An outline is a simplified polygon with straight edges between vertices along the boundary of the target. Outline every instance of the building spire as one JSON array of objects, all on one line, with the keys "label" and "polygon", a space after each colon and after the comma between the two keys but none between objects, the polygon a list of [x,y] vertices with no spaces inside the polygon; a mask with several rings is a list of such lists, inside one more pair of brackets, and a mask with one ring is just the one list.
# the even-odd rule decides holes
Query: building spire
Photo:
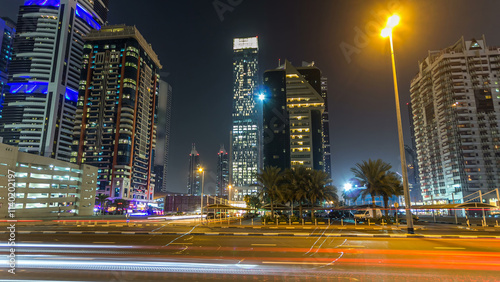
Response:
[{"label": "building spire", "polygon": [[224,144],[221,144],[220,150],[219,153],[222,154],[227,154],[227,151],[225,149]]},{"label": "building spire", "polygon": [[195,146],[195,143],[192,143],[192,149],[190,154],[193,155],[198,155],[198,153]]}]

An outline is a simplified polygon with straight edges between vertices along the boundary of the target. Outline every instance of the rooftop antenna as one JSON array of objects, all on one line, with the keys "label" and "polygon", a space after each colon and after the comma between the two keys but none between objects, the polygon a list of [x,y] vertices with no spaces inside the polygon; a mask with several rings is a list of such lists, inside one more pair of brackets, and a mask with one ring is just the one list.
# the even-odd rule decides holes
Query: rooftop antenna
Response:
[{"label": "rooftop antenna", "polygon": [[278,67],[282,66],[281,65],[281,59],[279,59],[279,62]]}]

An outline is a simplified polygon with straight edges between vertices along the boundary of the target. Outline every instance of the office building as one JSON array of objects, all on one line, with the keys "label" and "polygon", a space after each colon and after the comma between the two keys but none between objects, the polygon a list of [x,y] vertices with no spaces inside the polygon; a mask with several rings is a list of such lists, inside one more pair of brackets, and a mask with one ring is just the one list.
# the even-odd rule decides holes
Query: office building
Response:
[{"label": "office building", "polygon": [[0,120],[1,120],[4,97],[11,87],[8,87],[8,81],[9,65],[12,59],[13,47],[13,42],[15,34],[15,22],[8,18],[2,17],[4,18],[0,18]]},{"label": "office building", "polygon": [[322,96],[321,71],[312,64],[297,68],[287,60],[284,65],[274,70],[265,71],[264,78],[265,97],[263,114],[264,118],[264,166],[275,166],[284,169],[302,166],[313,170],[324,170],[324,158],[323,117],[325,100]]},{"label": "office building", "polygon": [[193,142],[191,152],[189,155],[189,163],[188,176],[187,193],[195,195],[201,195],[201,188],[202,174],[199,170],[201,167],[200,160],[200,156],[196,149],[195,145]]},{"label": "office building", "polygon": [[124,199],[141,205],[153,199],[154,191],[154,152],[156,144],[156,121],[159,71],[162,67],[155,52],[134,26],[114,25],[91,31],[85,38],[86,42],[83,53],[83,60],[74,132],[73,151],[71,155],[72,162],[88,164],[98,167],[97,193],[109,195],[113,199]]},{"label": "office building", "polygon": [[[167,192],[167,176],[169,152],[170,136],[171,111],[172,101],[172,86],[163,79],[159,79],[159,89],[156,120],[157,120],[157,133],[155,155],[155,159],[154,159],[156,179],[155,192]],[[162,77],[165,74],[161,73]]]},{"label": "office building", "polygon": [[[97,168],[86,164],[79,165],[19,151],[17,147],[4,144],[0,144],[0,174],[5,176],[0,178],[0,218],[6,218],[9,212],[9,204],[13,203],[15,219],[34,217],[57,217],[59,212],[61,217],[77,215],[84,216],[89,216],[93,215],[94,210],[97,175]],[[15,172],[15,191],[12,191],[9,179],[10,170]],[[15,200],[9,201],[9,191],[15,194]]]},{"label": "office building", "polygon": [[233,110],[232,114],[233,122],[232,126],[231,155],[231,185],[234,187],[241,187],[253,185],[257,182],[256,175],[259,172],[261,159],[260,149],[261,138],[259,110],[258,94],[258,53],[259,49],[258,42],[258,37],[251,37],[249,38],[235,38],[233,42],[233,80],[234,84],[233,93]]},{"label": "office building", "polygon": [[5,143],[17,146],[23,151],[70,162],[72,137],[81,69],[82,55],[84,47],[84,41],[83,37],[93,29],[100,29],[107,19],[107,0],[27,0],[19,10],[16,33],[13,45],[14,54],[9,69],[9,81],[10,91],[5,96],[2,118],[0,122],[0,136],[4,137]]},{"label": "office building", "polygon": [[229,175],[229,155],[225,149],[223,144],[221,147],[218,154],[217,163],[216,195],[219,196],[224,196],[228,195]]},{"label": "office building", "polygon": [[323,158],[324,170],[328,175],[331,180],[331,153],[329,128],[330,124],[329,122],[328,101],[328,79],[325,77],[321,77],[321,95],[324,100],[324,111],[322,115],[322,124],[323,146]]},{"label": "office building", "polygon": [[451,46],[442,50],[430,51],[427,57],[418,64],[419,72],[411,82],[411,93],[412,115],[414,126],[421,188],[424,202],[444,203],[468,201],[470,194],[480,191],[484,194],[490,190],[500,187],[500,52],[500,47],[487,46],[484,35],[481,39],[464,40],[463,38]]}]

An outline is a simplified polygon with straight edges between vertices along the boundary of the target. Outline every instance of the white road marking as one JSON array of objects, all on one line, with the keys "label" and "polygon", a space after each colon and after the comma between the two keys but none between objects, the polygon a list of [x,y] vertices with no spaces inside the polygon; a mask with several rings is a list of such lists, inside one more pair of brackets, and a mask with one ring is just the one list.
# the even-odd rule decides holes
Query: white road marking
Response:
[{"label": "white road marking", "polygon": [[287,262],[269,261],[262,261],[263,264],[280,264],[297,265],[327,265],[327,263],[323,263],[309,262]]},{"label": "white road marking", "polygon": [[359,245],[338,245],[337,248],[365,248],[365,246]]},{"label": "white road marking", "polygon": [[251,246],[273,246],[273,247],[277,245],[275,244],[251,244]]},{"label": "white road marking", "polygon": [[434,249],[438,249],[451,250],[462,250],[467,248],[459,247],[434,247]]}]

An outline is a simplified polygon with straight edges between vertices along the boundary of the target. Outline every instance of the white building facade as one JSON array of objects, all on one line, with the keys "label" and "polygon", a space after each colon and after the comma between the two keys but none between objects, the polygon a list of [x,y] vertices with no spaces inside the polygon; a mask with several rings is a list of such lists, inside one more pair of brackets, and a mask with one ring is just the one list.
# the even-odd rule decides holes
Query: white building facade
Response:
[{"label": "white building facade", "polygon": [[[89,216],[93,215],[95,200],[97,176],[97,168],[89,165],[78,165],[28,153],[20,152],[17,147],[4,144],[0,144],[0,218],[8,217],[9,211],[9,204],[11,205],[10,212],[15,214],[15,218],[51,217],[58,216],[65,217],[74,215]],[[15,200],[11,197],[15,194]]]},{"label": "white building facade", "polygon": [[487,46],[484,36],[480,39],[467,41],[463,38],[453,45],[445,49],[437,51],[430,51],[428,57],[419,63],[419,72],[411,83],[411,93],[412,113],[415,130],[415,136],[422,194],[425,203],[440,203],[463,202],[470,194],[480,191],[484,193],[500,187],[500,48]]}]

